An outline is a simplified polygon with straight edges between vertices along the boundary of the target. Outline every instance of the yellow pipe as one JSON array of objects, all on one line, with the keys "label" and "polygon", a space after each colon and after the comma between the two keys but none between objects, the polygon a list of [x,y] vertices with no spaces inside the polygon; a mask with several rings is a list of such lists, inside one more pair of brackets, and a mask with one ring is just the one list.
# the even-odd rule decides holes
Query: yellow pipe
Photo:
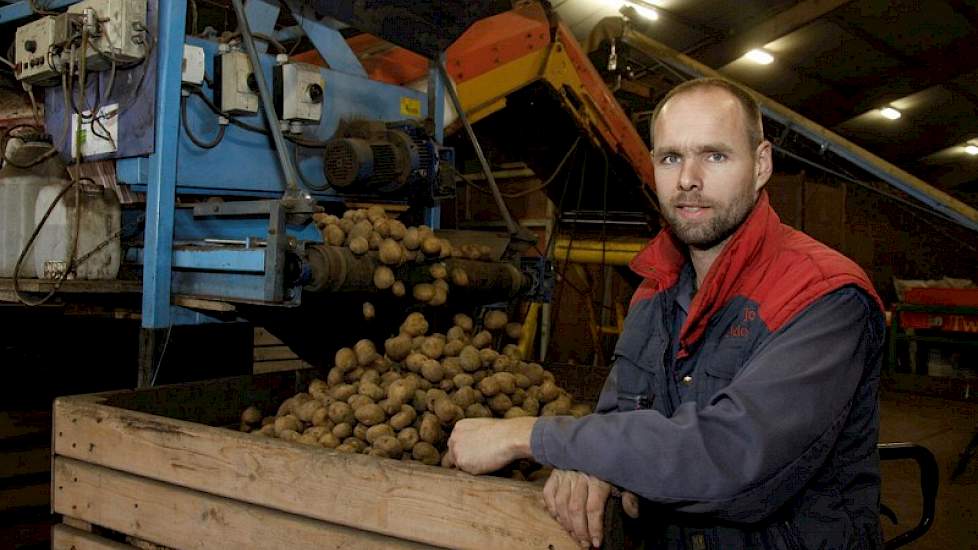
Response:
[{"label": "yellow pipe", "polygon": [[522,328],[518,346],[524,360],[529,360],[531,354],[533,350],[533,345],[535,340],[541,303],[537,302],[532,302],[525,318],[522,324]]},{"label": "yellow pipe", "polygon": [[558,238],[553,257],[555,261],[565,261],[574,263],[593,264],[600,264],[622,266],[628,265],[637,253],[647,245],[647,240],[609,241],[605,242],[593,240],[576,240],[572,242],[566,238]]}]

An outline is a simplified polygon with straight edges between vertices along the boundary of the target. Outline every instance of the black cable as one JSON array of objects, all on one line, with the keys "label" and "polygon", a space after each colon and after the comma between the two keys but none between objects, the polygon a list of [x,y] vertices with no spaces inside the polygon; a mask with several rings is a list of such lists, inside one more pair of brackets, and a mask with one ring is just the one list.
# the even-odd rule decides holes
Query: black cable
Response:
[{"label": "black cable", "polygon": [[202,149],[212,149],[218,145],[222,140],[225,134],[226,128],[225,124],[219,124],[219,130],[213,138],[209,141],[202,140],[195,135],[191,129],[187,114],[187,101],[189,96],[182,96],[181,101],[180,110],[182,126],[187,136],[193,144]]}]

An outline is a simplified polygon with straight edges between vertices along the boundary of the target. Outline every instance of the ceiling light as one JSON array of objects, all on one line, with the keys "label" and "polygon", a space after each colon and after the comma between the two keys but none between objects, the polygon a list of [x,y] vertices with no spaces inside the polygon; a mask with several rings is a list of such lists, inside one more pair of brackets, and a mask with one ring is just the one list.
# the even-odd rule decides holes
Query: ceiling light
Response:
[{"label": "ceiling light", "polygon": [[973,156],[978,156],[978,146],[970,144],[964,147],[965,152]]},{"label": "ceiling light", "polygon": [[902,117],[902,113],[898,110],[891,107],[887,107],[880,109],[880,114],[885,118],[892,120],[896,120]]},{"label": "ceiling light", "polygon": [[753,49],[745,54],[745,58],[755,63],[762,65],[767,65],[773,62],[774,58],[771,54],[761,49]]},{"label": "ceiling light", "polygon": [[659,20],[659,15],[653,5],[643,0],[611,0],[610,3],[620,9],[628,7],[632,8],[638,16],[651,21]]}]

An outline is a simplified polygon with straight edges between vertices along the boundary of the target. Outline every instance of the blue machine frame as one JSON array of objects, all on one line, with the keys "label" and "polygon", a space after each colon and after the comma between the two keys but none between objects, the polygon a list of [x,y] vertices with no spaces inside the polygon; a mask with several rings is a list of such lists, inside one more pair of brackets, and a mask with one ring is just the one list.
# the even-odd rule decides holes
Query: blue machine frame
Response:
[{"label": "blue machine frame", "polygon": [[[186,36],[187,0],[147,0],[156,5],[160,23],[156,41],[154,132],[155,145],[151,155],[117,159],[117,180],[146,192],[144,247],[130,252],[127,260],[143,264],[142,325],[144,329],[162,329],[177,324],[197,324],[216,320],[171,304],[171,292],[280,305],[297,305],[301,288],[284,289],[281,278],[285,243],[322,240],[312,224],[288,225],[295,212],[283,205],[284,178],[275,153],[265,136],[230,125],[218,147],[205,151],[192,144],[181,127],[181,73],[184,43],[202,47],[205,52],[208,75],[213,75],[213,60],[219,46],[214,42]],[[323,118],[319,125],[307,127],[305,137],[322,141],[333,135],[344,116],[396,121],[419,116],[404,109],[405,103],[417,105],[422,119],[433,113],[435,142],[442,143],[444,136],[444,85],[433,65],[426,92],[370,80],[331,19],[319,19],[297,0],[287,0],[298,25],[331,67],[320,69],[325,82]],[[272,35],[280,9],[277,3],[260,0],[248,0],[244,8],[252,32]],[[324,177],[322,157],[288,145],[302,177],[319,183]],[[216,129],[216,116],[198,99],[188,98],[188,118],[200,135]],[[176,207],[177,194],[248,196],[266,200],[201,204],[193,209]],[[34,13],[28,0],[0,8],[0,24],[26,18]],[[269,81],[276,57],[260,53],[262,70]],[[437,205],[426,212],[426,224],[436,228],[439,214]],[[46,9],[63,8],[80,0],[49,0]],[[333,193],[309,191],[319,200],[338,199]],[[262,114],[242,119],[254,125],[265,126]],[[210,247],[204,240],[226,242]],[[205,127],[200,122],[214,120],[215,124]],[[239,246],[228,246],[226,241],[240,242]],[[264,246],[254,247],[255,241],[264,241]],[[183,246],[192,241],[198,246]]]}]

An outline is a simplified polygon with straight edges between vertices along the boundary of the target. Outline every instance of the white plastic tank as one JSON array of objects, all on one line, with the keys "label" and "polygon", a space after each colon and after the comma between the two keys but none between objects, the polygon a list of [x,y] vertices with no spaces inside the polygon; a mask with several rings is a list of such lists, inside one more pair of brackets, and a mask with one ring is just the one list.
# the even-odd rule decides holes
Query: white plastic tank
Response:
[{"label": "white plastic tank", "polygon": [[[17,261],[35,228],[35,205],[38,194],[46,185],[64,184],[67,175],[64,164],[57,154],[33,166],[28,165],[52,149],[50,143],[26,137],[11,137],[7,143],[6,158],[0,171],[0,277],[7,278],[13,277]],[[34,259],[35,246],[23,260],[19,276],[25,278],[33,278],[37,276]]]},{"label": "white plastic tank", "polygon": [[[75,258],[81,259],[99,247],[95,252],[75,265],[74,279],[95,280],[113,279],[117,277],[121,263],[121,244],[117,234],[121,226],[121,208],[116,194],[111,190],[84,180],[77,184],[80,189],[80,202],[76,202],[76,189],[69,189],[56,204],[40,232],[34,245],[34,268],[39,278],[59,278],[64,270],[76,223],[80,223]],[[68,182],[54,182],[43,186],[37,196],[34,209],[34,218],[38,223]]]}]

